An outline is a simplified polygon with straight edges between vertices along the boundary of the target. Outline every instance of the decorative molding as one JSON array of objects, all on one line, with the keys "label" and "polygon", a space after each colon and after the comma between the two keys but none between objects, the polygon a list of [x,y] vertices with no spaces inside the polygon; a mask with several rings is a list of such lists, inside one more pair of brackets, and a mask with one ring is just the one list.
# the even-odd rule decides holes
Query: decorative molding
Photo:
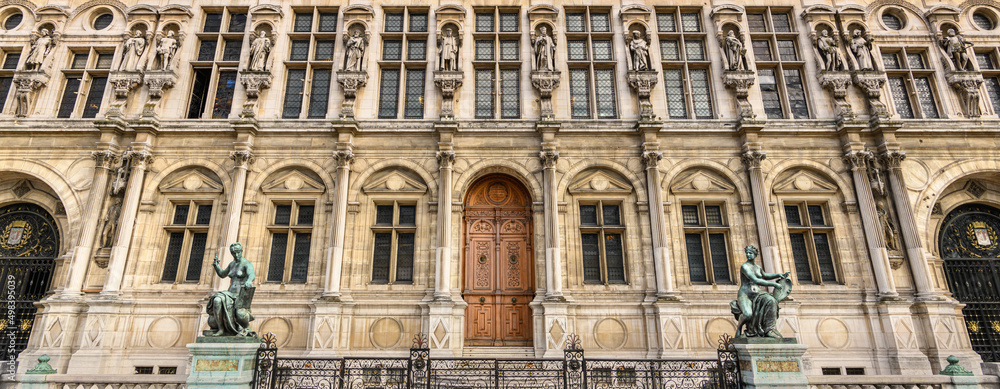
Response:
[{"label": "decorative molding", "polygon": [[93,0],[80,5],[75,8],[70,15],[68,19],[73,19],[82,12],[94,7],[99,6],[108,6],[112,7],[116,9],[123,15],[127,15],[127,11],[128,7],[122,2],[117,0]]},{"label": "decorative molding", "polygon": [[557,162],[559,158],[559,152],[552,150],[544,150],[539,153],[539,157],[545,169],[554,169]]},{"label": "decorative molding", "polygon": [[248,150],[240,150],[238,151],[231,151],[229,157],[229,158],[233,160],[236,168],[246,169],[255,162],[255,154]]},{"label": "decorative molding", "polygon": [[758,150],[749,150],[741,154],[741,159],[745,165],[747,169],[760,169],[762,161],[766,158],[766,153],[762,151]]},{"label": "decorative molding", "polygon": [[887,151],[883,153],[879,156],[882,163],[886,169],[897,169],[901,168],[901,163],[907,156],[905,152],[896,150],[891,151]]},{"label": "decorative molding", "polygon": [[339,150],[335,153],[334,157],[337,163],[337,168],[348,168],[353,163],[355,156],[351,150]]},{"label": "decorative molding", "polygon": [[643,161],[647,168],[657,168],[659,162],[663,157],[663,153],[658,151],[645,151],[640,155]]},{"label": "decorative molding", "polygon": [[848,167],[852,170],[865,169],[869,168],[870,164],[876,160],[873,152],[866,150],[856,150],[845,153],[843,160]]},{"label": "decorative molding", "polygon": [[454,152],[449,150],[439,151],[436,154],[436,158],[441,168],[451,168],[455,160],[456,156]]}]

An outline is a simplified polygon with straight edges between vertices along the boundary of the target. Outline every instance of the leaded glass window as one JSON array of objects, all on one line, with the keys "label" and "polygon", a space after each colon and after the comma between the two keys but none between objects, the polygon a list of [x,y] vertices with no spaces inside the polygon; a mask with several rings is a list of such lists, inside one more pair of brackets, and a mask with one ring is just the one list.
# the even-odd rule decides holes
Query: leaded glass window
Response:
[{"label": "leaded glass window", "polygon": [[242,39],[228,39],[230,40],[225,40],[225,44],[223,52],[223,56],[222,61],[239,61],[241,53],[242,47]]},{"label": "leaded glass window", "polygon": [[692,61],[702,61],[706,60],[704,53],[703,41],[699,40],[686,40],[685,43],[685,52],[687,56],[687,60]]},{"label": "leaded glass window", "polygon": [[416,205],[397,202],[389,202],[376,205],[378,211],[376,216],[380,219],[371,227],[374,235],[374,245],[372,267],[372,283],[379,284],[404,283],[413,283],[413,270],[416,223]]},{"label": "leaded glass window", "polygon": [[687,112],[684,93],[684,84],[681,69],[664,69],[664,87],[666,90],[668,110],[670,118],[675,119],[687,119]]},{"label": "leaded glass window", "polygon": [[806,80],[802,76],[805,64],[796,43],[799,37],[795,32],[794,20],[790,15],[791,10],[772,7],[748,10],[751,47],[757,63],[757,68],[764,109],[768,119],[806,119],[810,117]]},{"label": "leaded glass window", "polygon": [[336,32],[337,12],[326,8],[322,10],[297,8],[293,28],[296,33],[289,47],[289,60],[298,62],[288,69],[288,78],[285,85],[285,100],[281,117],[288,119],[296,119],[303,117],[310,119],[323,119],[327,116],[332,74],[334,53],[336,42],[331,34],[322,34],[323,32]]},{"label": "leaded glass window", "polygon": [[[656,12],[658,25],[662,26],[665,20],[669,29],[659,29],[659,40],[664,72],[664,87],[667,99],[667,113],[671,119],[714,118],[712,106],[708,70],[711,66],[706,52],[705,41],[708,37],[701,26],[701,14],[692,12],[675,7],[657,7]],[[681,24],[679,31],[675,23],[678,19]]]},{"label": "leaded glass window", "polygon": [[731,284],[732,280],[728,253],[727,238],[729,231],[723,212],[723,205],[700,202],[699,203],[685,204],[681,206],[685,237],[685,245],[688,257],[689,274],[692,283]]},{"label": "leaded glass window", "polygon": [[500,82],[501,88],[501,117],[505,119],[520,119],[520,112],[520,74],[520,69],[509,69],[505,68],[500,71],[501,78]]},{"label": "leaded glass window", "polygon": [[477,9],[477,31],[474,52],[475,79],[474,80],[475,97],[474,117],[480,119],[494,119],[498,117],[505,119],[517,119],[521,117],[520,108],[520,40],[509,33],[520,32],[520,14],[512,8]]},{"label": "leaded glass window", "polygon": [[95,118],[100,111],[108,78],[105,76],[93,76],[90,81],[90,86],[86,96],[85,104],[82,116],[84,118]]},{"label": "leaded glass window", "polygon": [[519,32],[519,13],[499,13],[500,27],[500,32]]},{"label": "leaded glass window", "polygon": [[[993,107],[994,113],[1000,113],[1000,78],[996,77],[986,77],[984,79],[988,97]],[[0,99],[5,94],[4,90],[0,90]],[[0,102],[0,106],[2,106],[2,102]]]},{"label": "leaded glass window", "polygon": [[302,107],[306,74],[306,69],[289,69],[286,73],[287,78],[286,81],[284,106],[282,116],[284,118],[299,118]]},{"label": "leaded glass window", "polygon": [[593,11],[591,11],[590,20],[590,24],[591,32],[610,32],[610,23],[609,14],[605,13],[596,13]]},{"label": "leaded glass window", "polygon": [[310,41],[308,40],[293,40],[291,43],[291,48],[290,61],[307,61],[308,57]]},{"label": "leaded glass window", "polygon": [[3,62],[2,69],[7,70],[15,70],[19,62],[20,57],[20,53],[12,52],[4,52],[4,58]]},{"label": "leaded glass window", "polygon": [[426,46],[427,42],[423,40],[408,40],[407,56],[407,60],[412,61],[422,61],[426,59]]},{"label": "leaded glass window", "polygon": [[833,230],[825,205],[800,203],[801,204],[786,204],[784,208],[796,276],[799,282],[805,282],[838,283],[838,278],[831,245]]},{"label": "leaded glass window", "polygon": [[399,93],[400,75],[400,70],[391,68],[382,68],[381,74],[380,94],[378,116],[384,119],[397,119]]},{"label": "leaded glass window", "polygon": [[571,108],[573,118],[590,118],[590,109],[589,104],[590,88],[589,71],[586,69],[570,69]]},{"label": "leaded glass window", "polygon": [[316,48],[313,59],[316,61],[332,61],[333,59],[334,50],[335,42],[331,40],[320,40],[316,42]]},{"label": "leaded glass window", "polygon": [[80,88],[81,82],[81,78],[67,78],[57,116],[57,118],[70,118],[76,106],[78,93]]},{"label": "leaded glass window", "polygon": [[402,40],[383,40],[383,61],[398,61],[402,59]]},{"label": "leaded glass window", "polygon": [[385,13],[385,32],[403,32],[403,13]]},{"label": "leaded glass window", "polygon": [[311,87],[309,106],[308,118],[325,118],[327,113],[327,107],[332,74],[330,69],[314,69]]},{"label": "leaded glass window", "polygon": [[404,111],[404,118],[423,118],[423,101],[425,74],[424,69],[407,69],[406,76],[406,95]]},{"label": "leaded glass window", "polygon": [[424,13],[415,13],[411,12],[409,15],[409,32],[427,32],[428,24],[428,14]]},{"label": "leaded glass window", "polygon": [[600,201],[592,204],[580,204],[582,263],[585,283],[606,284],[621,284],[626,283],[626,277],[623,240],[624,228],[620,219],[620,204],[604,201]]},{"label": "leaded glass window", "polygon": [[220,71],[218,78],[215,95],[215,101],[213,107],[213,118],[228,118],[230,114],[235,89],[237,73],[236,71]]},{"label": "leaded glass window", "polygon": [[584,40],[573,40],[567,42],[568,50],[568,54],[569,60],[574,61],[584,61],[588,60],[587,49],[587,42]]},{"label": "leaded glass window", "polygon": [[596,69],[594,72],[595,76],[596,98],[598,117],[602,119],[617,117],[616,108],[614,73],[614,69]]},{"label": "leaded glass window", "polygon": [[311,9],[307,12],[296,12],[294,20],[293,31],[298,32],[311,32],[312,28],[312,20],[313,14]]},{"label": "leaded glass window", "polygon": [[230,12],[230,19],[228,31],[230,33],[240,33],[244,32],[246,28],[247,16],[245,13],[234,13]]},{"label": "leaded glass window", "polygon": [[764,108],[768,118],[783,118],[784,116],[776,78],[774,73],[774,69],[758,69],[758,75]]},{"label": "leaded glass window", "polygon": [[661,52],[661,59],[665,61],[677,61],[681,60],[679,46],[679,42],[675,40],[660,40]]},{"label": "leaded glass window", "polygon": [[658,29],[659,32],[677,32],[675,16],[672,12],[668,13],[658,11],[656,17]]},{"label": "leaded glass window", "polygon": [[612,46],[610,40],[596,40],[592,41],[594,61],[612,61]]},{"label": "leaded glass window", "polygon": [[923,117],[928,118],[937,118],[938,114],[930,81],[928,77],[916,77],[913,81],[916,95],[920,105]]},{"label": "leaded glass window", "polygon": [[586,19],[585,13],[566,13],[566,28],[567,32],[585,32],[585,17]]},{"label": "leaded glass window", "polygon": [[519,51],[519,40],[500,40],[500,60],[505,61],[518,61]]},{"label": "leaded glass window", "polygon": [[[199,62],[190,74],[192,78],[192,88],[188,107],[187,118],[196,119],[205,117],[218,118],[228,118],[231,109],[237,74],[236,69],[241,58],[244,38],[238,38],[233,33],[243,34],[247,28],[247,9],[226,7],[220,12],[207,12],[202,32],[197,33],[199,41],[196,58]],[[224,23],[226,34],[221,34]],[[105,68],[110,68],[110,58]]]},{"label": "leaded glass window", "polygon": [[481,13],[476,13],[476,32],[494,32],[494,16],[493,12],[486,13],[485,12]]},{"label": "leaded glass window", "polygon": [[494,108],[493,104],[494,98],[494,76],[493,69],[476,69],[475,76],[475,93],[476,97],[475,104],[475,117],[481,119],[490,119],[494,118]]},{"label": "leaded glass window", "polygon": [[7,98],[10,93],[11,87],[13,83],[13,77],[0,77],[0,111],[2,111],[6,104]]},{"label": "leaded glass window", "polygon": [[888,82],[891,92],[893,96],[893,100],[896,110],[900,117],[905,119],[914,118],[914,115],[903,77],[889,77]]},{"label": "leaded glass window", "polygon": [[[211,221],[213,208],[211,202],[184,201],[172,203],[173,213],[172,223],[164,227],[168,239],[161,278],[162,282],[175,282],[185,266],[183,282],[200,282],[206,252],[208,232]],[[194,213],[188,211],[195,209]]]},{"label": "leaded glass window", "polygon": [[478,61],[494,61],[494,40],[477,40],[475,43],[475,59]]},{"label": "leaded glass window", "polygon": [[319,17],[319,24],[318,28],[319,32],[336,32],[338,20],[338,16],[336,12],[320,12]]},{"label": "leaded glass window", "polygon": [[312,232],[315,208],[312,202],[306,201],[291,201],[275,204],[273,222],[268,225],[271,238],[266,280],[275,283],[305,283],[307,279],[312,238]]},{"label": "leaded glass window", "polygon": [[[902,119],[921,118],[938,118],[939,116],[933,82],[934,69],[928,69],[923,51],[912,50],[904,47],[894,52],[882,52],[882,58],[888,77],[888,85],[896,112]],[[901,64],[900,59],[906,60]]]}]

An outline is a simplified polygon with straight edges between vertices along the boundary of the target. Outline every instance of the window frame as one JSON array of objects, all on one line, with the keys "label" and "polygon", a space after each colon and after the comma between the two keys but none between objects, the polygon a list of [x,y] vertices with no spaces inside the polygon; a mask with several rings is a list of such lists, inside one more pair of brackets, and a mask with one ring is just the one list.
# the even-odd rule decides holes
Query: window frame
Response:
[{"label": "window frame", "polygon": [[[564,18],[564,36],[567,48],[567,62],[570,74],[580,70],[585,70],[588,76],[586,88],[587,88],[588,106],[587,115],[579,115],[574,112],[573,105],[577,102],[573,92],[573,80],[569,79],[570,97],[570,115],[572,119],[598,119],[613,120],[621,118],[620,102],[617,96],[620,92],[618,83],[616,42],[614,20],[609,7],[603,6],[576,6],[564,8],[565,14],[584,14],[582,31],[570,31]],[[613,90],[609,97],[611,102],[612,115],[602,115],[601,104],[597,99],[603,95],[597,91],[598,85],[597,76],[599,72],[610,71],[612,75],[610,85]],[[568,49],[570,41],[585,41],[587,57],[585,60],[574,60],[569,57]],[[596,59],[594,55],[594,41],[610,41],[610,59]],[[593,31],[591,24],[595,14],[608,15],[609,25],[609,31]]]},{"label": "window frame", "polygon": [[[580,282],[586,286],[630,285],[629,257],[628,253],[626,216],[624,211],[625,198],[617,196],[598,196],[577,198],[575,210],[581,254],[580,259]],[[586,269],[583,257],[583,238],[584,234],[598,234],[598,248],[600,276],[601,281],[586,281]],[[607,234],[618,234],[621,240],[622,266],[623,279],[619,281],[610,280],[607,261],[607,251],[605,243]],[[603,208],[606,204],[618,207],[620,225],[605,225]],[[591,205],[597,206],[597,225],[583,225],[581,207]]]},{"label": "window frame", "polygon": [[[387,286],[398,285],[417,285],[417,248],[421,237],[419,232],[423,211],[421,207],[421,196],[393,196],[381,197],[371,199],[371,216],[369,229],[372,252],[368,257],[370,266],[368,274],[368,285],[383,285]],[[414,247],[413,246],[411,276],[409,281],[398,281],[398,237],[400,233],[408,233],[413,235]],[[390,245],[389,266],[386,281],[374,280],[375,262],[375,241],[376,235],[382,233],[391,233]],[[393,205],[392,224],[377,224],[378,206]],[[414,225],[404,225],[399,223],[400,214],[399,209],[401,205],[414,207]]]},{"label": "window frame", "polygon": [[[935,76],[936,69],[930,61],[930,50],[924,47],[912,46],[882,46],[880,50],[878,61],[882,61],[883,67],[886,73],[887,79],[901,77],[907,94],[907,100],[914,117],[905,119],[896,107],[896,97],[892,90],[889,81],[885,87],[892,101],[892,110],[903,120],[920,119],[940,119],[944,117],[944,113]],[[916,91],[915,79],[926,78],[929,84],[930,101],[935,107],[936,117],[929,117],[924,111],[923,102]],[[922,69],[911,68],[908,59],[908,55],[919,55],[924,65]],[[885,55],[895,55],[900,65],[899,69],[885,66],[884,59]]]},{"label": "window frame", "polygon": [[[693,281],[690,276],[690,267],[688,271],[688,281],[694,285],[735,285],[735,281],[738,277],[732,255],[733,247],[731,243],[732,231],[730,220],[730,214],[727,201],[720,199],[703,199],[698,201],[684,200],[679,202],[679,211],[685,244],[682,245],[685,256],[686,263],[690,263],[690,256],[686,243],[686,235],[691,234],[698,234],[701,240],[702,252],[702,258],[706,275],[706,281]],[[728,282],[717,282],[715,273],[714,260],[710,245],[710,235],[722,233],[726,247],[724,251],[726,257],[728,274],[729,278]],[[716,206],[720,207],[721,225],[708,225],[705,206]],[[698,225],[690,225],[683,222],[683,210],[685,206],[696,206],[698,215]]]},{"label": "window frame", "polygon": [[[479,119],[519,119],[523,117],[522,91],[521,82],[524,76],[521,69],[521,65],[524,59],[522,54],[522,41],[523,28],[520,7],[504,7],[478,7],[474,8],[473,44],[474,48],[472,57],[473,61],[474,85],[474,118]],[[481,115],[478,97],[480,93],[477,72],[487,70],[491,71],[492,90],[491,94],[492,108],[489,115]],[[516,83],[517,90],[516,105],[516,116],[504,111],[503,74],[514,70],[518,76]],[[517,42],[517,59],[504,59],[502,51],[502,43],[512,41]],[[517,19],[516,31],[504,31],[502,24],[502,15],[515,14]],[[478,54],[478,45],[484,42],[491,42],[493,55],[491,59],[479,59]],[[480,29],[478,22],[481,15],[492,15],[492,29],[488,31]]]},{"label": "window frame", "polygon": [[[782,117],[772,117],[767,114],[767,119],[785,119],[800,120],[813,118],[815,114],[809,92],[811,90],[805,67],[805,50],[799,39],[799,31],[793,9],[785,7],[754,7],[747,10],[748,24],[750,15],[764,15],[765,31],[756,31],[748,29],[749,40],[748,45],[748,52],[752,52],[759,79],[761,69],[771,69],[774,74],[775,85],[782,112]],[[798,117],[794,114],[791,102],[791,96],[785,74],[785,70],[794,70],[798,72],[803,95],[802,101],[805,105],[806,117]],[[786,60],[781,57],[778,42],[791,41],[794,45],[796,60]],[[758,54],[753,46],[755,41],[768,41],[770,60],[758,59]],[[774,24],[774,14],[784,15],[788,18],[789,26],[789,31],[775,31]],[[763,81],[757,80],[763,96]]]},{"label": "window frame", "polygon": [[[203,196],[178,196],[169,199],[166,203],[169,207],[165,215],[166,219],[162,225],[162,230],[166,236],[161,262],[159,277],[157,282],[163,284],[200,284],[205,276],[205,266],[210,264],[207,259],[208,255],[215,251],[214,243],[217,238],[214,234],[217,230],[213,228],[212,220],[216,220],[220,211],[217,205],[217,199],[210,198]],[[199,274],[198,280],[187,280],[187,273],[189,272],[191,249],[195,233],[206,233],[205,249]],[[175,273],[174,280],[164,280],[164,273],[167,269],[167,259],[170,254],[169,249],[170,237],[171,233],[180,233],[184,234]],[[208,205],[212,206],[208,224],[197,224],[198,208],[202,205]],[[185,224],[174,224],[175,217],[178,205],[188,205],[188,214]]]},{"label": "window frame", "polygon": [[[334,70],[334,62],[337,52],[338,26],[342,23],[338,7],[293,7],[293,22],[287,34],[288,50],[287,59],[283,62],[286,68],[284,89],[280,117],[284,119],[324,119],[328,117],[331,111],[331,98],[332,85],[335,81]],[[302,80],[302,86],[301,99],[298,103],[298,116],[287,116],[291,70],[305,70],[305,76]],[[326,96],[322,101],[313,101],[313,95],[319,95],[315,85],[317,72],[328,72]],[[308,40],[308,48],[305,60],[293,60],[292,41]],[[323,15],[333,14],[336,19],[335,26],[332,31],[320,31],[320,21]],[[329,59],[317,59],[318,46],[320,42],[328,42],[332,43],[331,51]],[[299,15],[310,15],[310,27],[308,31],[297,31],[297,22]],[[322,116],[313,115],[313,103],[324,103]]]},{"label": "window frame", "polygon": [[[789,198],[780,200],[780,217],[785,229],[785,237],[788,241],[788,252],[792,254],[789,259],[792,265],[790,271],[795,277],[795,281],[800,284],[823,286],[824,285],[844,285],[844,273],[842,262],[837,254],[838,250],[836,229],[831,205],[834,201],[833,199],[819,198]],[[806,252],[809,262],[811,280],[801,280],[795,267],[795,260],[793,251],[791,247],[791,234],[805,233]],[[816,233],[826,233],[835,280],[823,280],[814,238]],[[813,226],[807,209],[811,206],[819,206],[824,216],[825,225],[819,226]],[[789,225],[786,207],[798,207],[801,225]]]},{"label": "window frame", "polygon": [[[991,109],[993,114],[1000,115],[1000,47],[983,47],[975,52],[977,62],[975,66],[981,72],[984,79],[992,79],[996,86],[997,90],[996,96],[991,96],[988,83],[984,83],[985,93],[986,99],[990,101],[984,105],[987,109]],[[984,60],[990,64],[990,68],[984,68],[977,61]]]},{"label": "window frame", "polygon": [[[62,71],[64,78],[56,110],[55,117],[62,118],[95,118],[102,112],[109,97],[108,88],[108,80],[111,69],[114,65],[114,55],[116,47],[93,46],[91,47],[71,47],[68,51],[68,65]],[[91,97],[95,80],[104,78],[104,87],[101,93],[99,105],[93,113],[94,116],[85,115],[87,111],[87,106]],[[72,108],[68,115],[62,115],[64,100],[70,92],[66,90],[70,79],[79,79],[79,85],[74,97]],[[84,68],[77,68],[73,66],[77,55],[87,55]],[[111,60],[106,67],[100,67],[99,59],[102,55],[111,56]],[[15,89],[12,85],[11,89]]]},{"label": "window frame", "polygon": [[[312,258],[317,245],[313,243],[317,241],[316,237],[318,216],[318,211],[322,210],[318,205],[318,198],[303,196],[301,197],[284,197],[271,199],[271,205],[268,222],[266,229],[268,237],[266,255],[267,261],[261,274],[258,275],[261,283],[286,285],[293,284],[301,285],[309,283],[310,276],[309,271],[313,263]],[[283,233],[288,234],[285,251],[283,268],[281,281],[270,280],[270,267],[274,233]],[[306,277],[300,281],[291,279],[295,262],[295,247],[298,239],[297,234],[306,232],[310,233],[310,246],[308,250],[306,261]],[[290,205],[289,225],[279,225],[275,223],[276,219],[278,206]],[[312,223],[307,225],[298,223],[301,206],[313,206]]]},{"label": "window frame", "polygon": [[[233,107],[236,102],[236,88],[234,84],[232,100],[229,105],[228,114],[224,117],[216,117],[214,101],[219,97],[219,79],[223,72],[237,73],[240,67],[240,61],[247,48],[247,35],[251,30],[251,24],[248,7],[216,7],[203,9],[205,17],[201,18],[201,25],[196,35],[198,39],[194,59],[188,62],[193,75],[196,70],[208,69],[211,73],[207,81],[207,85],[200,112],[193,111],[194,96],[196,92],[193,77],[189,87],[187,111],[184,117],[188,119],[228,119],[234,112]],[[225,60],[225,50],[227,41],[239,41],[240,47],[240,55],[234,60]],[[214,54],[211,60],[200,60],[201,43],[215,40]],[[206,24],[208,15],[222,13],[219,30],[215,32],[205,31]],[[229,32],[234,15],[243,15],[247,17],[242,32]],[[197,113],[197,117],[192,116]]]},{"label": "window frame", "polygon": [[[701,9],[681,6],[663,6],[655,8],[657,47],[663,71],[665,94],[666,92],[667,116],[672,120],[695,119],[707,120],[716,119],[718,112],[714,97],[711,55],[708,43],[708,34],[706,30],[706,23]],[[685,113],[684,117],[672,115],[670,104],[670,91],[667,87],[666,79],[668,70],[679,70],[681,74],[681,83]],[[691,70],[703,70],[706,75],[706,89],[710,116],[698,116],[696,107],[693,82]],[[702,42],[702,60],[691,60],[687,52],[687,41],[689,40]],[[683,27],[683,14],[696,14],[699,22],[699,31],[686,31]],[[662,48],[665,41],[672,41],[677,42],[678,60],[668,59],[664,56]],[[663,26],[659,25],[659,15],[672,15],[674,22],[674,31],[665,31]]]},{"label": "window frame", "polygon": [[[401,6],[384,8],[382,16],[383,25],[377,54],[379,70],[378,99],[375,115],[377,119],[391,120],[396,119],[422,119],[426,117],[426,91],[428,87],[428,62],[437,57],[428,52],[430,45],[427,43],[431,36],[429,31],[432,27],[431,22],[429,8],[424,6]],[[396,106],[393,115],[383,115],[383,88],[385,80],[383,70],[396,68],[399,72],[398,81],[396,87]],[[408,94],[410,73],[418,70],[423,72],[421,94]],[[400,41],[401,46],[399,59],[385,59],[385,41]],[[387,31],[386,17],[391,14],[402,14],[402,31]],[[422,59],[410,59],[410,41],[423,41],[424,54]],[[412,16],[423,14],[427,18],[425,31],[411,31]],[[420,116],[408,115],[408,108],[416,110],[419,106]],[[411,100],[415,96],[416,102]]]}]

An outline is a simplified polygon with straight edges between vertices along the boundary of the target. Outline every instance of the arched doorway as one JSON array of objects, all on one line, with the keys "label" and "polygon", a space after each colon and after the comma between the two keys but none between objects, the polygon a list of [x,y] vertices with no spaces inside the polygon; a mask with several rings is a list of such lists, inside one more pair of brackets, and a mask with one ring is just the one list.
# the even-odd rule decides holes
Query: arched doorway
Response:
[{"label": "arched doorway", "polygon": [[534,290],[531,209],[531,201],[529,193],[523,185],[510,177],[496,174],[484,177],[475,182],[466,195],[464,211],[463,296],[468,305],[466,309],[466,346],[528,346],[532,345],[531,312],[528,304],[533,298]]},{"label": "arched doorway", "polygon": [[[59,236],[56,224],[51,215],[39,206],[33,204],[21,203],[0,208],[0,280],[3,286],[2,304],[5,308],[0,316],[0,328],[3,332],[4,347],[0,347],[0,360],[10,360],[9,336],[13,331],[14,337],[13,355],[17,355],[26,347],[34,322],[36,309],[34,303],[40,300],[48,290],[54,267],[54,259],[59,253]],[[9,311],[12,303],[14,311]]]},{"label": "arched doorway", "polygon": [[967,204],[959,207],[949,213],[943,221],[939,238],[939,248],[950,290],[955,298],[966,305],[963,312],[973,349],[987,362],[1000,362],[1000,238],[1000,209],[980,204]]}]

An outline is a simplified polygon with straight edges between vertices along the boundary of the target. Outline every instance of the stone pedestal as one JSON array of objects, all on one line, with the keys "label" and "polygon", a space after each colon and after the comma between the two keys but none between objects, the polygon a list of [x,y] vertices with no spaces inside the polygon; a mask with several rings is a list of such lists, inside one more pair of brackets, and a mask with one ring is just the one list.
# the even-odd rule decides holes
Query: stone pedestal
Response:
[{"label": "stone pedestal", "polygon": [[540,99],[540,106],[541,120],[545,121],[554,120],[554,113],[551,99],[553,90],[559,85],[561,72],[557,71],[542,71],[536,70],[531,72],[530,77],[532,86],[539,91]]},{"label": "stone pedestal", "polygon": [[745,388],[809,388],[808,381],[803,371],[802,357],[808,347],[803,344],[799,344],[795,338],[737,338],[732,342],[738,354],[742,379]]},{"label": "stone pedestal", "polygon": [[964,115],[968,118],[979,118],[982,114],[980,104],[980,90],[984,80],[980,72],[970,71],[951,71],[946,74],[946,79],[949,85],[953,87],[958,93],[962,104],[962,108]]},{"label": "stone pedestal", "polygon": [[113,71],[109,76],[108,82],[113,86],[114,96],[112,103],[106,114],[108,116],[121,116],[130,92],[142,84],[143,77],[143,73],[138,71]]},{"label": "stone pedestal", "polygon": [[755,72],[751,70],[728,70],[723,73],[723,82],[726,87],[734,90],[739,118],[744,119],[754,119],[756,116],[753,112],[752,106],[748,100],[749,91],[749,87],[755,83],[756,77]]},{"label": "stone pedestal", "polygon": [[888,110],[886,106],[880,99],[881,95],[882,87],[887,81],[886,73],[879,71],[855,71],[852,76],[853,84],[862,89],[868,102],[871,120],[877,120],[888,117]]},{"label": "stone pedestal", "polygon": [[818,76],[819,84],[831,93],[834,99],[838,119],[842,121],[850,121],[856,118],[851,105],[847,100],[847,89],[851,84],[851,77],[850,73],[843,71],[821,71]]},{"label": "stone pedestal", "polygon": [[253,337],[198,337],[195,343],[186,345],[192,355],[187,384],[188,389],[199,389],[248,388],[254,373],[254,364],[257,350],[260,346],[260,339]]},{"label": "stone pedestal", "polygon": [[177,75],[172,71],[147,71],[144,76],[144,82],[148,87],[148,96],[143,108],[142,116],[147,117],[155,117],[158,104],[162,98],[164,91],[173,88],[177,80]]},{"label": "stone pedestal", "polygon": [[459,71],[434,71],[434,84],[440,88],[442,97],[441,102],[440,120],[445,121],[454,121],[454,93],[456,89],[462,85],[463,79],[463,73]]},{"label": "stone pedestal", "polygon": [[240,116],[242,118],[254,118],[256,115],[256,111],[259,94],[262,90],[269,89],[272,81],[272,74],[268,71],[261,71],[241,70],[239,73],[239,81],[244,87],[247,98],[243,106]]},{"label": "stone pedestal", "polygon": [[368,77],[367,72],[341,70],[337,72],[337,80],[340,85],[344,95],[340,117],[345,120],[354,119],[354,109],[357,90],[365,85]]},{"label": "stone pedestal", "polygon": [[655,116],[650,99],[651,90],[656,84],[659,77],[658,72],[654,71],[628,71],[627,76],[628,85],[635,90],[639,98],[640,114],[642,120],[654,120]]}]

